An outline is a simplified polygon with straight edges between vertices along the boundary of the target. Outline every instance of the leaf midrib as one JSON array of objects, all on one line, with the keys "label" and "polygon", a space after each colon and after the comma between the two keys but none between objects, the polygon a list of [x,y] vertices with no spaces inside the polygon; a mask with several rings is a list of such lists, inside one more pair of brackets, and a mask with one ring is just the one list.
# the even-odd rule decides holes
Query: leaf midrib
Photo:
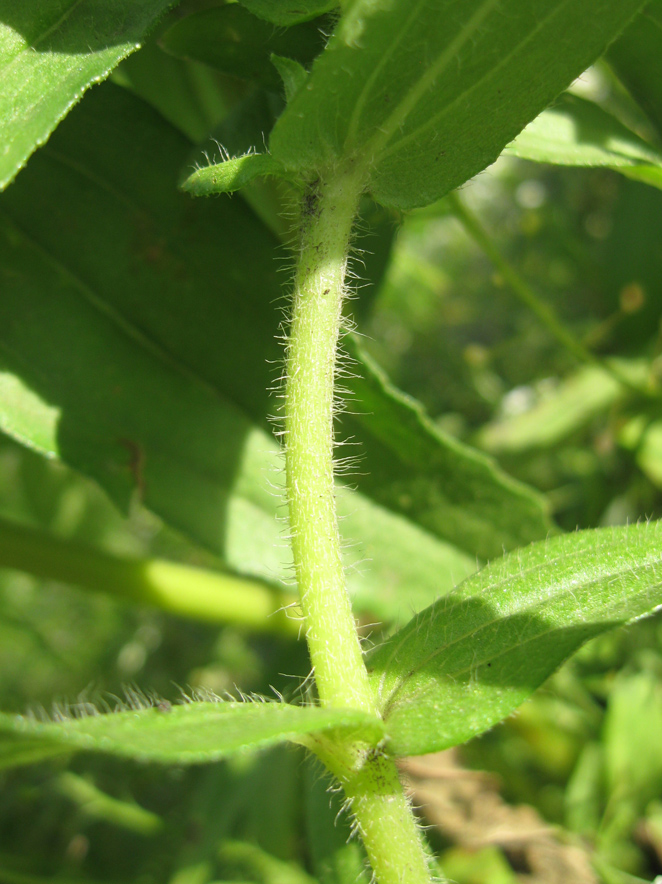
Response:
[{"label": "leaf midrib", "polygon": [[[480,26],[485,19],[502,0],[484,0],[483,4],[477,9],[467,24],[451,43],[443,51],[435,63],[429,67],[413,88],[409,91],[378,131],[368,142],[366,146],[371,157],[381,158],[389,152],[382,150],[402,125],[416,105],[426,93],[437,78],[442,75],[452,60]],[[407,139],[403,137],[397,144],[401,144]],[[452,107],[457,100],[447,107]]]},{"label": "leaf midrib", "polygon": [[452,108],[465,99],[488,79],[492,78],[501,68],[512,60],[533,38],[544,26],[574,0],[563,0],[554,10],[540,21],[535,28],[492,68],[470,86],[461,92],[448,104],[418,127],[405,135],[389,147],[385,148],[385,146],[395,133],[396,127],[391,132],[388,137],[384,139],[387,129],[383,126],[384,136],[380,130],[379,135],[370,140],[374,142],[373,155],[378,155],[379,162],[399,151],[410,142],[417,139],[421,134],[444,118]]}]

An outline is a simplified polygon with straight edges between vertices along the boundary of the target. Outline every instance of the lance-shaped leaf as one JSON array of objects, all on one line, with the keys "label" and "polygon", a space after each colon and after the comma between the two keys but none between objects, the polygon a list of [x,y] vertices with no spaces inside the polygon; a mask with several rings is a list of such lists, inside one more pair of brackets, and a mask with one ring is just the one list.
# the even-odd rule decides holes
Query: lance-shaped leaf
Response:
[{"label": "lance-shaped leaf", "polygon": [[385,720],[391,751],[397,755],[415,755],[436,751],[465,742],[502,720],[521,704],[567,658],[592,636],[656,611],[662,604],[662,521],[649,524],[581,532],[537,543],[492,563],[453,592],[422,612],[376,651],[371,661],[373,682]]},{"label": "lance-shaped leaf", "polygon": [[57,124],[90,86],[104,79],[122,59],[140,47],[139,42],[174,0],[116,0],[112,4],[93,0],[58,0],[45,3],[28,3],[0,0],[0,70],[2,81],[0,96],[0,188],[7,186],[35,149],[45,142]]},{"label": "lance-shaped leaf", "polygon": [[363,165],[372,196],[384,205],[407,209],[431,203],[491,164],[514,136],[599,56],[642,5],[642,1],[580,0],[442,0],[395,0],[387,4],[358,0],[348,7],[325,51],[316,61],[305,89],[295,97],[273,130],[271,142],[273,155],[288,167],[310,173],[344,159]]},{"label": "lance-shaped leaf", "polygon": [[32,748],[42,741],[47,747],[108,753],[138,760],[175,764],[195,764],[216,761],[242,750],[259,749],[285,741],[304,742],[307,735],[337,729],[355,732],[367,741],[378,742],[384,733],[380,719],[355,710],[314,707],[297,707],[282,703],[262,702],[205,701],[176,705],[161,702],[151,708],[131,709],[104,714],[91,714],[87,703],[82,717],[60,716],[60,720],[45,722],[23,716],[0,713],[0,733],[24,738]]},{"label": "lance-shaped leaf", "polygon": [[595,103],[570,94],[563,94],[554,106],[544,111],[522,131],[506,149],[506,154],[529,160],[560,165],[587,167],[601,166],[614,169],[628,176],[662,187],[662,152],[648,143]]},{"label": "lance-shaped leaf", "polygon": [[[417,402],[396,389],[356,342],[348,342],[350,357],[359,360],[360,374],[345,381],[351,401],[359,402],[362,414],[359,419],[349,414],[343,421],[343,431],[360,435],[370,468],[360,482],[362,489],[381,504],[406,516],[416,513],[416,521],[433,534],[445,537],[458,547],[483,559],[500,556],[503,551],[541,538],[554,530],[544,498],[532,489],[512,479],[502,472],[491,459],[439,431]],[[493,529],[495,524],[499,525],[498,538]],[[503,506],[507,497],[511,504]]]},{"label": "lance-shaped leaf", "polygon": [[[513,455],[532,449],[549,449],[586,427],[595,417],[608,411],[613,405],[627,396],[627,389],[614,376],[599,366],[589,365],[581,368],[563,380],[551,391],[547,393],[527,411],[485,424],[477,435],[477,442],[487,451],[504,455]],[[644,362],[615,360],[611,363],[623,376],[643,387],[646,383],[648,369]]]},{"label": "lance-shaped leaf", "polygon": [[[3,198],[0,207],[2,298],[0,302],[0,427],[24,443],[62,460],[97,480],[123,509],[134,495],[165,520],[215,552],[236,572],[290,586],[291,554],[284,539],[281,452],[264,427],[274,404],[267,391],[275,371],[266,362],[283,356],[275,337],[280,319],[275,302],[282,293],[274,259],[277,243],[241,200],[194,200],[176,191],[177,174],[191,146],[134,97],[105,85],[86,99]],[[475,569],[475,557],[468,556],[395,513],[343,488],[338,493],[350,586],[377,617],[408,616]]]}]

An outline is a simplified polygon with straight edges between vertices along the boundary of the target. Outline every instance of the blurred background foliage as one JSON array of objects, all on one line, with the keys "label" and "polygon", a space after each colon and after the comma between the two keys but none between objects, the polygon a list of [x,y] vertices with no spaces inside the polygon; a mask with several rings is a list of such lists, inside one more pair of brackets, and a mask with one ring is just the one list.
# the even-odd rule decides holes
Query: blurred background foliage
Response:
[{"label": "blurred background foliage", "polygon": [[[662,517],[662,440],[660,398],[634,395],[593,365],[582,365],[519,300],[444,202],[397,220],[374,211],[366,233],[359,242],[356,273],[381,284],[361,288],[350,305],[367,349],[399,387],[420,401],[440,428],[493,454],[508,472],[547,494],[557,523],[567,530]],[[406,769],[446,874],[460,884],[649,881],[662,872],[662,619],[654,618],[588,644],[513,718],[444,758],[421,759]],[[280,749],[207,767],[169,770],[83,755],[0,772],[0,881],[21,884],[50,880],[194,884],[218,881],[282,883],[351,881],[362,875],[362,855],[320,773],[294,749]],[[662,192],[605,170],[559,169],[506,157],[461,191],[502,254],[586,349],[653,383],[662,375]],[[305,649],[296,641],[198,625],[12,571],[0,571],[0,708],[20,712],[72,701],[85,703],[140,688],[173,701],[190,689],[291,694],[308,674]],[[96,485],[4,438],[0,439],[0,515],[118,553],[157,555],[201,566],[215,562],[137,506],[128,518],[118,513]],[[226,142],[240,104],[250,99],[262,114],[279,112],[278,99],[254,91],[261,77],[241,81],[164,52],[159,41],[169,25],[199,4],[183,4],[145,48],[122,64],[113,79],[141,95],[197,144],[224,125]],[[577,86],[651,137],[637,109],[604,66],[584,76]],[[251,185],[246,198],[274,230],[283,196],[272,184]],[[401,222],[394,241],[389,233],[394,220]]]}]

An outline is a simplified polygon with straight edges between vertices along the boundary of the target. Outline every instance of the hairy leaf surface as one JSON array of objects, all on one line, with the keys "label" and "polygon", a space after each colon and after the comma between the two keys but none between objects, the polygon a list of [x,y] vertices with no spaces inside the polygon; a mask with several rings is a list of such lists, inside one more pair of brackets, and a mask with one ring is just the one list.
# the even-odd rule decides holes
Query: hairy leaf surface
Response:
[{"label": "hairy leaf surface", "polygon": [[326,49],[316,61],[305,89],[296,96],[276,125],[270,142],[274,156],[289,168],[310,172],[347,159],[363,165],[371,195],[383,204],[406,210],[433,202],[492,163],[516,134],[597,58],[643,4],[640,0],[625,0],[617,4],[607,0],[533,0],[524,4],[519,0],[398,0],[386,4],[358,0],[348,7]]},{"label": "hairy leaf surface", "polygon": [[0,74],[2,81],[0,96],[0,188],[6,186],[23,166],[34,150],[45,142],[57,124],[91,85],[104,79],[120,61],[139,47],[139,41],[174,0],[114,0],[113,4],[98,0],[41,0],[37,3],[0,0]]},{"label": "hairy leaf surface", "polygon": [[381,722],[372,716],[353,710],[301,707],[269,702],[215,702],[211,701],[177,705],[161,704],[145,709],[133,709],[105,714],[92,714],[46,722],[0,712],[0,733],[22,736],[33,746],[38,739],[51,746],[59,746],[75,751],[83,750],[109,753],[138,760],[177,764],[205,763],[221,759],[241,750],[262,748],[284,741],[300,741],[308,734],[333,729],[359,730],[364,739],[379,741],[382,733]]},{"label": "hairy leaf surface", "polygon": [[600,633],[656,611],[662,604],[662,521],[649,524],[581,532],[537,543],[494,562],[420,614],[376,651],[371,661],[373,682],[379,698],[392,751],[398,755],[424,754],[460,744],[492,727],[516,709],[557,667],[587,640]]}]

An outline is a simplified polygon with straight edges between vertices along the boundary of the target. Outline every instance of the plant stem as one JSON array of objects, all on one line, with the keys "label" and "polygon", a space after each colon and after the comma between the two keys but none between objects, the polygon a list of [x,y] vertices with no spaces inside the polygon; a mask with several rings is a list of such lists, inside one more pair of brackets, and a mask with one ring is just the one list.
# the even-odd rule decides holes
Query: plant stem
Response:
[{"label": "plant stem", "polygon": [[397,768],[391,757],[376,755],[369,757],[360,771],[341,783],[348,798],[376,880],[380,884],[431,884],[430,857],[423,843],[418,825],[403,790]]},{"label": "plant stem", "polygon": [[[287,485],[293,551],[308,644],[320,700],[323,705],[353,707],[379,715],[376,699],[370,686],[347,591],[341,556],[334,491],[333,460],[333,426],[336,361],[348,250],[362,182],[357,173],[337,171],[308,184],[302,201],[300,250],[296,269],[293,314],[287,352],[285,417]],[[343,786],[379,884],[431,884],[428,858],[415,820],[400,783],[395,761],[357,737],[313,738],[309,744]]]},{"label": "plant stem", "polygon": [[294,560],[308,644],[321,704],[345,706],[376,713],[375,701],[369,685],[342,566],[334,489],[333,464],[333,426],[336,355],[341,319],[345,273],[351,232],[362,184],[351,174],[335,174],[326,182],[318,180],[308,185],[302,202],[300,251],[296,270],[293,313],[287,352],[287,375],[285,412],[287,487]]},{"label": "plant stem", "polygon": [[628,378],[615,366],[606,361],[600,359],[592,353],[565,328],[551,308],[541,300],[537,294],[500,252],[476,216],[460,198],[456,191],[448,195],[454,213],[465,229],[496,267],[520,301],[533,312],[548,330],[575,358],[584,363],[597,366],[609,374],[624,387],[639,395],[650,397],[651,391]]},{"label": "plant stem", "polygon": [[77,542],[64,540],[46,532],[0,519],[0,568],[12,568],[43,578],[71,583],[83,588],[107,593],[134,603],[151,605],[174,615],[211,623],[230,623],[255,630],[296,636],[299,628],[298,622],[287,617],[283,609],[293,600],[280,592],[256,581],[157,559],[144,559],[115,556]]}]

